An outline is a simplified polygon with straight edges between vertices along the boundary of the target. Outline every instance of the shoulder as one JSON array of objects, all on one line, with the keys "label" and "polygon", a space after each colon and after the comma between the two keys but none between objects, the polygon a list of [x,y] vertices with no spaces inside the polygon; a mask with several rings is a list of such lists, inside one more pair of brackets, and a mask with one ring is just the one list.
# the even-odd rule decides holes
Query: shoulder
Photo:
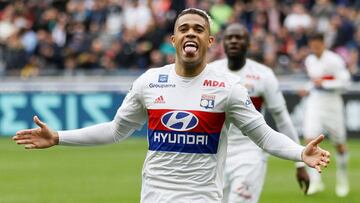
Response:
[{"label": "shoulder", "polygon": [[208,87],[215,87],[222,89],[222,91],[227,92],[229,93],[234,91],[235,88],[236,90],[237,91],[243,91],[247,92],[246,88],[242,85],[241,79],[236,75],[229,72],[226,72],[213,68],[206,67],[208,68],[208,72],[203,82],[203,86]]},{"label": "shoulder", "polygon": [[313,54],[308,55],[305,59],[304,64],[305,62],[305,66],[306,66],[310,63],[313,62],[316,58],[317,57]]},{"label": "shoulder", "polygon": [[223,80],[222,81],[227,83],[231,85],[232,84],[240,80],[239,79],[236,75],[235,75],[226,71],[224,71],[220,68],[217,68],[210,64],[209,63],[207,67],[206,67],[208,70],[207,77],[219,80]]},{"label": "shoulder", "polygon": [[265,65],[250,59],[247,59],[246,64],[246,68],[260,77],[260,79],[265,80],[272,79],[276,79],[276,77],[272,69],[269,67]]},{"label": "shoulder", "polygon": [[326,50],[324,54],[325,54],[326,58],[327,59],[333,61],[339,61],[343,62],[343,61],[342,57],[338,54],[332,51],[328,50]]},{"label": "shoulder", "polygon": [[169,75],[170,71],[174,66],[174,64],[170,64],[162,67],[157,67],[151,68],[149,69],[140,76],[139,79],[143,81],[163,80]]},{"label": "shoulder", "polygon": [[216,60],[210,63],[208,63],[208,67],[211,68],[219,70],[224,70],[228,69],[227,64],[228,63],[226,58],[222,59]]},{"label": "shoulder", "polygon": [[133,86],[137,86],[140,88],[147,84],[161,82],[163,81],[164,82],[168,80],[171,68],[175,65],[171,64],[170,65],[166,65],[162,67],[151,68],[149,69],[137,78],[133,85]]}]

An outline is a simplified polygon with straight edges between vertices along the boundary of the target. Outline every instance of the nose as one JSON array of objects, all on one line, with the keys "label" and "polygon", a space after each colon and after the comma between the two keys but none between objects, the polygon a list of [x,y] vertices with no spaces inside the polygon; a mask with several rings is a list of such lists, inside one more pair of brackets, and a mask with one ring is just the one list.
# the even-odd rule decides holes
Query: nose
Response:
[{"label": "nose", "polygon": [[195,38],[195,33],[193,29],[189,29],[189,31],[187,32],[185,37],[190,38]]},{"label": "nose", "polygon": [[231,43],[237,43],[237,38],[235,37],[231,37],[230,40]]}]

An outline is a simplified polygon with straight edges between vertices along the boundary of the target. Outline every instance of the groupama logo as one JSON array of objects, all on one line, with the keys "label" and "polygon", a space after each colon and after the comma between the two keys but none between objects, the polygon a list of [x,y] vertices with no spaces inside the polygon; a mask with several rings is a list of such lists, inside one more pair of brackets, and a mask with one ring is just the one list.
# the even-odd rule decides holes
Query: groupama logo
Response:
[{"label": "groupama logo", "polygon": [[163,125],[167,127],[168,129],[176,131],[186,131],[190,130],[194,128],[198,125],[199,119],[193,114],[189,112],[185,111],[170,111],[172,112],[168,112],[161,117],[161,121]]}]

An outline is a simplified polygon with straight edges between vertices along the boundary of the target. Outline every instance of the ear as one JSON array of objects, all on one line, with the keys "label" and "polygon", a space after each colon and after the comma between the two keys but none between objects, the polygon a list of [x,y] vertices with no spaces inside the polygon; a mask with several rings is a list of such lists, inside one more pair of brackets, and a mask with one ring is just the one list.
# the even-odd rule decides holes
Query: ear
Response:
[{"label": "ear", "polygon": [[175,47],[175,39],[174,35],[171,35],[171,42],[173,47]]},{"label": "ear", "polygon": [[210,48],[215,40],[214,36],[209,36],[209,41],[208,48]]}]

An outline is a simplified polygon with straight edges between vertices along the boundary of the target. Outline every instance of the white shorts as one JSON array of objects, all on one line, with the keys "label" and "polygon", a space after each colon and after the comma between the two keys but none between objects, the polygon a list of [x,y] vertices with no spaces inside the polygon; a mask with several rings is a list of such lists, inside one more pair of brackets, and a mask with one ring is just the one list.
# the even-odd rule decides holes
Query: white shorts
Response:
[{"label": "white shorts", "polygon": [[328,134],[331,141],[336,144],[344,144],[346,141],[346,134],[344,122],[344,117],[343,102],[341,97],[323,97],[319,98],[319,94],[315,96],[311,96],[307,99],[305,107],[304,124],[304,138],[309,139],[313,139],[322,133]]},{"label": "white shorts", "polygon": [[264,183],[267,165],[267,156],[260,148],[255,150],[238,151],[238,155],[236,152],[232,152],[233,155],[228,154],[225,167],[224,188],[224,194],[223,203],[254,203],[258,202],[262,189]]}]

